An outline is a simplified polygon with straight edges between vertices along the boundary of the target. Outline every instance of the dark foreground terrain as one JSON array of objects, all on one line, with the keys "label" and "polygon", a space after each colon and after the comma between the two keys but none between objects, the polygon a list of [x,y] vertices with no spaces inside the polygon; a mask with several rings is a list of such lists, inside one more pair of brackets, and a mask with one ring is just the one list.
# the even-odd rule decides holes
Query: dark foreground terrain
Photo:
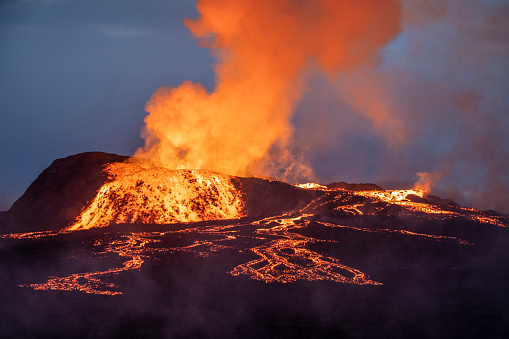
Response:
[{"label": "dark foreground terrain", "polygon": [[[71,232],[61,229],[21,233],[8,229],[0,239],[0,336],[8,338],[117,338],[188,338],[192,337],[303,338],[505,338],[509,332],[509,219],[505,216],[463,208],[449,201],[410,195],[391,200],[386,196],[342,188],[321,188],[308,193],[293,193],[292,189],[265,181],[254,183],[250,180],[250,203],[257,213],[239,219],[168,224],[120,224]],[[295,206],[294,210],[279,214],[270,209],[260,212],[263,201],[270,201],[271,206]],[[291,204],[280,202],[286,194]],[[301,205],[294,202],[296,196],[303,200]],[[252,195],[264,193],[263,199]]]}]

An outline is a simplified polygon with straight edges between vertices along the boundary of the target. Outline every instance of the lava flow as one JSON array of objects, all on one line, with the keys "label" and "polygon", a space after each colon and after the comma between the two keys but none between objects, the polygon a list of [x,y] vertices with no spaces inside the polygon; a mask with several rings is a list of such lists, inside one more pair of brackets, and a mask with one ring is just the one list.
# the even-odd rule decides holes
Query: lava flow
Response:
[{"label": "lava flow", "polygon": [[[109,177],[71,225],[58,231],[46,231],[8,234],[1,237],[2,241],[31,241],[42,244],[49,239],[78,238],[89,254],[80,260],[90,261],[93,269],[58,275],[49,273],[46,281],[41,283],[25,283],[20,286],[41,290],[81,291],[86,293],[112,295],[122,294],[122,276],[126,271],[142,271],[144,263],[159,260],[171,261],[177,255],[188,255],[210,261],[212,257],[228,258],[224,273],[238,278],[242,277],[270,283],[293,283],[299,281],[325,281],[361,285],[383,285],[382,281],[357,263],[343,260],[341,248],[347,244],[344,235],[356,234],[355,238],[367,237],[375,233],[382,239],[397,239],[401,241],[458,248],[475,246],[476,237],[464,238],[466,228],[451,229],[451,223],[504,227],[509,226],[509,218],[462,207],[438,198],[429,197],[421,190],[352,190],[309,184],[294,186],[274,180],[235,177],[204,170],[170,170],[158,168],[144,169],[134,164],[110,163],[102,169]],[[63,255],[62,260],[75,260],[76,252]],[[424,232],[423,223],[429,223],[429,230]],[[137,231],[129,230],[133,226]]]},{"label": "lava flow", "polygon": [[[114,239],[110,241],[93,241],[92,245],[96,250],[93,255],[100,256],[109,253],[115,253],[121,258],[128,258],[121,266],[102,271],[76,273],[62,277],[51,276],[45,283],[25,284],[21,287],[30,287],[36,290],[50,290],[79,291],[87,293],[111,295],[122,294],[116,284],[107,281],[113,276],[128,270],[138,270],[145,261],[161,255],[170,259],[173,253],[184,252],[201,257],[220,254],[224,250],[239,252],[250,251],[259,258],[232,268],[229,273],[234,276],[246,275],[251,278],[269,283],[277,282],[286,283],[302,280],[326,280],[363,285],[369,284],[380,285],[380,283],[369,279],[365,274],[354,268],[341,264],[338,259],[322,255],[307,248],[306,244],[321,241],[310,237],[306,237],[291,231],[299,226],[301,219],[287,216],[282,216],[275,218],[269,218],[251,223],[234,223],[224,226],[212,225],[193,227],[175,231],[130,233],[129,235],[119,234],[107,234]],[[201,238],[181,246],[164,246],[165,239],[178,237]],[[245,246],[246,242],[259,245],[254,247]],[[13,234],[11,238],[23,238]]]},{"label": "lava flow", "polygon": [[264,220],[261,226],[269,226],[269,228],[260,228],[256,230],[256,234],[276,236],[275,240],[269,241],[263,245],[250,249],[259,256],[259,258],[238,266],[230,273],[234,275],[245,274],[254,279],[269,282],[289,283],[299,280],[331,280],[336,282],[351,283],[361,285],[371,284],[380,285],[381,283],[369,280],[365,274],[358,270],[341,264],[338,259],[321,255],[306,248],[306,244],[316,242],[320,240],[291,232],[292,229],[304,227],[306,222],[298,218],[277,218]]},{"label": "lava flow", "polygon": [[124,271],[137,269],[141,267],[145,255],[143,250],[146,244],[156,240],[145,237],[144,234],[130,234],[132,235],[115,240],[108,244],[103,252],[99,252],[98,254],[113,252],[117,254],[121,257],[129,258],[129,260],[123,263],[122,267],[109,269],[104,271],[77,273],[63,277],[50,277],[46,283],[21,285],[23,287],[30,287],[36,290],[59,290],[70,291],[74,290],[88,293],[110,295],[123,294],[115,290],[118,286],[113,283],[103,281],[108,276],[117,274]]}]

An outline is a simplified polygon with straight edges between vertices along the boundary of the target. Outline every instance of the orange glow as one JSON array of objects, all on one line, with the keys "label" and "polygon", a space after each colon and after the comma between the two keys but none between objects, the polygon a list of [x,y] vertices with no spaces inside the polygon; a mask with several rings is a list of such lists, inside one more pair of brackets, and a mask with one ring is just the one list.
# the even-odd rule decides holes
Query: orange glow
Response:
[{"label": "orange glow", "polygon": [[[87,229],[122,223],[168,224],[212,220],[235,219],[246,216],[245,204],[243,193],[237,189],[233,183],[234,177],[206,170],[172,170],[161,168],[146,169],[134,164],[113,163],[104,168],[111,180],[102,186],[95,197],[81,212],[73,224],[68,227],[67,231]],[[427,193],[421,189],[365,191],[330,190],[320,184],[308,183],[295,186],[306,189],[330,192],[336,210],[349,214],[356,215],[366,214],[365,203],[353,203],[343,200],[343,195],[334,193],[338,191],[348,192],[350,196],[359,196],[391,205],[403,206],[409,213],[423,213],[428,218],[460,217],[504,227],[504,223],[496,216],[489,215],[476,210],[460,207],[445,207],[424,202],[415,202],[409,199],[409,194],[423,199]],[[303,211],[316,209],[328,200],[321,202],[326,196],[322,196],[308,204]],[[44,231],[17,235],[19,237],[27,237],[34,238],[46,235]],[[370,207],[370,213],[378,213],[384,206]]]},{"label": "orange glow", "polygon": [[139,166],[132,164],[112,163],[104,169],[112,180],[101,187],[94,199],[81,213],[77,219],[68,229],[73,230],[87,229],[95,227],[102,227],[119,223],[142,223],[165,224],[181,222],[193,222],[207,220],[232,219],[242,216],[243,208],[243,201],[239,193],[231,182],[231,177],[210,171],[172,170],[161,168],[144,169]]},{"label": "orange glow", "polygon": [[[340,259],[323,255],[309,249],[306,245],[318,242],[336,242],[332,240],[323,240],[301,235],[294,231],[308,226],[312,222],[304,219],[312,215],[304,214],[298,217],[284,215],[263,219],[249,223],[234,223],[227,225],[211,225],[199,227],[192,227],[176,231],[132,233],[128,235],[116,234],[110,243],[100,240],[93,241],[94,247],[105,249],[96,254],[115,253],[120,257],[128,259],[121,266],[102,271],[76,273],[63,277],[51,277],[44,283],[20,285],[38,290],[55,290],[78,291],[86,293],[113,295],[122,294],[118,285],[107,281],[110,277],[128,270],[137,270],[148,260],[152,259],[156,253],[167,255],[178,252],[185,252],[201,257],[207,257],[224,250],[249,251],[258,256],[258,258],[234,267],[229,273],[234,276],[244,276],[269,283],[288,283],[304,280],[312,281],[323,280],[361,285],[381,285],[381,283],[370,279],[366,274],[355,268],[341,264]],[[426,234],[394,229],[361,228],[314,220],[313,223],[332,228],[346,228],[360,232],[387,233],[403,236],[415,237],[435,241],[453,241],[461,245],[473,245],[466,241],[455,237]],[[207,240],[196,240],[187,246],[169,247],[162,245],[165,237],[170,237],[185,233],[188,236],[199,235],[206,236]],[[240,245],[245,239],[261,245],[246,248]],[[161,244],[157,247],[146,247],[152,243]],[[11,235],[11,238],[27,238]],[[49,233],[45,236],[55,235]]]},{"label": "orange glow", "polygon": [[120,256],[130,258],[119,268],[113,268],[106,271],[100,271],[88,273],[78,273],[63,277],[50,277],[46,283],[36,284],[20,285],[23,287],[30,287],[36,290],[60,290],[71,291],[75,290],[87,293],[109,295],[123,294],[115,289],[119,287],[112,283],[108,283],[103,280],[106,276],[117,274],[123,271],[139,269],[144,261],[142,253],[145,245],[150,242],[157,241],[143,236],[144,234],[137,235],[133,233],[125,239],[113,242],[106,247],[106,252],[112,252],[116,253]]},{"label": "orange glow", "polygon": [[414,189],[422,190],[426,194],[430,192],[432,187],[436,185],[436,184],[441,178],[443,173],[437,172],[430,173],[426,172],[418,172],[417,174],[419,178],[419,181],[414,185]]},{"label": "orange glow", "polygon": [[365,0],[352,2],[331,0],[307,1],[281,0],[248,0],[242,1],[220,0],[198,0],[197,8],[201,15],[198,19],[190,19],[184,22],[202,45],[212,49],[217,59],[215,89],[210,93],[200,84],[185,82],[177,88],[159,88],[146,105],[146,127],[142,133],[146,145],[136,151],[135,156],[143,165],[173,168],[205,168],[229,174],[242,175],[253,173],[278,174],[283,179],[308,177],[313,174],[304,160],[294,157],[289,150],[293,128],[291,124],[294,109],[306,88],[306,77],[310,69],[318,69],[332,76],[341,71],[371,62],[378,50],[396,36],[400,29],[401,5],[397,0]]},{"label": "orange glow", "polygon": [[317,189],[322,190],[327,189],[327,187],[319,184],[313,183],[307,183],[303,184],[300,184],[294,185],[300,188],[309,189]]},{"label": "orange glow", "polygon": [[[398,205],[403,207],[411,213],[417,212],[423,214],[429,219],[436,219],[459,218],[466,219],[481,223],[494,225],[500,227],[508,227],[505,221],[505,217],[490,215],[484,212],[471,208],[459,207],[461,206],[453,207],[435,205],[424,202],[414,202],[408,199],[408,195],[414,195],[421,198],[425,198],[427,192],[418,188],[403,190],[360,191],[348,191],[341,189],[337,190],[347,192],[352,195],[365,197],[377,201],[382,201],[391,205]],[[358,208],[365,206],[362,204],[339,203],[336,209],[348,213],[360,215],[366,214]],[[320,198],[307,206],[303,210],[315,209],[323,204],[319,202],[324,198]],[[302,188],[320,189],[321,185],[309,183],[308,184],[296,185]],[[342,200],[342,196],[336,196],[331,200],[335,202]],[[373,208],[373,214],[379,212],[382,207]],[[332,192],[336,190],[323,189],[323,190]]]},{"label": "orange glow", "polygon": [[[380,233],[400,237],[410,237],[425,241],[448,242],[462,247],[475,245],[459,237],[416,232],[402,228],[380,228],[373,225],[358,227],[339,224],[342,218],[314,218],[317,210],[336,211],[349,215],[391,215],[386,207],[397,206],[396,215],[408,215],[429,220],[467,220],[478,223],[507,228],[509,222],[507,217],[491,215],[474,209],[455,206],[443,206],[426,203],[424,192],[416,189],[406,190],[352,191],[341,189],[329,189],[317,184],[298,185],[303,189],[320,190],[324,193],[299,211],[251,221],[233,220],[223,224],[211,222],[197,225],[189,224],[187,228],[175,230],[162,229],[156,232],[105,233],[106,237],[89,240],[95,250],[94,255],[115,254],[125,260],[120,266],[104,270],[74,273],[64,277],[50,276],[46,282],[20,285],[38,290],[60,290],[109,295],[121,294],[121,286],[115,283],[113,277],[126,271],[140,269],[144,262],[163,256],[171,260],[171,254],[182,252],[204,258],[235,253],[251,253],[255,258],[230,269],[228,273],[234,276],[245,277],[269,283],[290,283],[303,280],[312,281],[322,280],[361,285],[381,285],[382,283],[355,268],[342,264],[341,260],[312,250],[314,243],[340,243],[340,240],[328,240],[299,234],[308,227],[344,228],[357,232]],[[243,206],[243,196],[231,186],[232,177],[208,171],[154,169],[146,170],[136,165],[115,163],[105,168],[112,181],[101,189],[97,196],[69,230],[58,232],[40,232],[5,234],[1,239],[40,239],[87,228],[100,227],[120,222],[155,223],[175,222],[175,215],[168,219],[159,208],[160,201],[154,204],[152,193],[170,206],[186,209],[200,197],[191,195],[199,191],[205,195],[209,187],[218,197],[216,203],[194,212],[199,220],[209,220],[204,217],[229,218],[221,204],[229,202],[234,208],[231,216],[238,216]],[[122,205],[104,191],[120,193],[117,189],[133,196],[128,204]],[[190,241],[178,247],[172,239],[182,236]],[[176,193],[169,195],[170,189],[161,187],[166,180]],[[149,211],[155,214],[147,220],[143,217]],[[409,200],[409,195],[420,197],[416,202]],[[170,181],[168,174],[175,177]],[[139,184],[139,180],[147,181]]]},{"label": "orange glow", "polygon": [[4,235],[0,235],[0,239],[35,239],[42,238],[58,234],[58,232],[46,231],[40,231],[38,232],[17,233],[6,234]]},{"label": "orange glow", "polygon": [[276,282],[283,283],[288,283],[300,280],[328,280],[343,283],[349,283],[361,285],[381,285],[381,283],[371,280],[362,272],[354,268],[342,265],[338,259],[321,255],[306,248],[306,244],[315,242],[319,240],[294,233],[290,230],[302,227],[295,223],[295,221],[302,222],[301,217],[296,218],[279,218],[267,219],[271,224],[278,223],[273,227],[257,229],[256,233],[262,236],[272,235],[284,238],[270,241],[263,245],[251,249],[259,258],[235,267],[230,273],[235,276],[246,275],[254,279],[270,283]]},{"label": "orange glow", "polygon": [[408,201],[407,197],[409,194],[418,196],[422,198],[424,195],[424,191],[416,189],[410,190],[394,190],[374,191],[358,192],[354,194],[360,195],[377,198],[382,201],[395,203]]}]

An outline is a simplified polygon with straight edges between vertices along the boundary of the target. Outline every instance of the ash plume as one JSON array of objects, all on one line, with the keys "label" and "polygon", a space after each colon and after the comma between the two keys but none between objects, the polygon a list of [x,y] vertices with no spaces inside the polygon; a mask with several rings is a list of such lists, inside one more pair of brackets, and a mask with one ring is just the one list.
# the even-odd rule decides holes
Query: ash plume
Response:
[{"label": "ash plume", "polygon": [[[448,196],[458,202],[482,209],[495,209],[509,213],[509,167],[508,116],[509,102],[507,98],[509,87],[506,79],[509,74],[509,27],[508,23],[509,5],[503,1],[444,1],[430,4],[420,1],[406,1],[404,9],[404,32],[400,37],[406,55],[399,65],[395,63],[380,71],[389,79],[391,98],[399,115],[416,139],[413,144],[421,143],[420,148],[427,152],[422,154],[426,167],[416,170],[432,172],[436,180],[436,190],[439,194]],[[426,147],[420,140],[436,140]]]},{"label": "ash plume", "polygon": [[509,28],[508,24],[509,6],[506,1],[436,1],[404,0],[402,4],[402,29],[397,38],[382,49],[377,64],[367,64],[338,73],[331,87],[327,78],[319,75],[314,77],[314,94],[307,96],[296,114],[297,121],[306,123],[296,128],[296,148],[304,149],[315,169],[316,176],[326,182],[336,180],[339,172],[343,180],[376,182],[386,188],[385,182],[399,178],[398,187],[411,187],[413,182],[420,186],[423,182],[418,173],[428,173],[426,185],[431,192],[479,209],[493,209],[509,213],[509,189],[509,103],[507,99],[509,70]]},{"label": "ash plume", "polygon": [[332,77],[341,72],[374,61],[380,48],[396,37],[400,30],[401,4],[395,0],[367,0],[354,2],[329,0],[313,1],[233,1],[201,0],[196,3],[201,16],[197,19],[189,19],[184,22],[202,46],[210,48],[218,60],[215,66],[216,86],[210,93],[201,84],[186,82],[176,88],[163,87],[156,91],[145,107],[149,115],[145,118],[146,126],[142,135],[145,139],[145,146],[134,155],[151,164],[174,168],[206,168],[230,174],[263,173],[287,179],[312,176],[312,172],[304,157],[291,151],[294,128],[291,121],[297,104],[306,90],[307,79],[310,72],[318,70]]},{"label": "ash plume", "polygon": [[209,48],[217,60],[214,69],[216,76],[215,88],[210,92],[199,83],[185,82],[176,88],[164,87],[156,91],[146,106],[145,146],[136,151],[136,157],[147,165],[174,168],[205,168],[236,175],[263,174],[289,181],[317,180],[323,183],[340,180],[379,183],[396,178],[410,188],[418,173],[430,173],[429,191],[480,209],[496,209],[508,213],[509,166],[508,115],[509,40],[507,19],[509,7],[504,1],[451,1],[429,2],[417,0],[348,2],[344,1],[219,1],[199,0],[196,5],[201,17],[184,21],[201,46]]}]

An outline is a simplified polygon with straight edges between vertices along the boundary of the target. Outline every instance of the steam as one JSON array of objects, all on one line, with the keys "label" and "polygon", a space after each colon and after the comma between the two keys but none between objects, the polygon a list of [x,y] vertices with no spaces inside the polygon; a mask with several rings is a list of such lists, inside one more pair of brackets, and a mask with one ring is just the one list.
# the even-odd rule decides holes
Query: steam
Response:
[{"label": "steam", "polygon": [[419,178],[418,183],[417,181],[414,185],[414,189],[417,189],[423,191],[425,195],[426,194],[430,192],[432,187],[435,186],[442,176],[442,173],[438,172],[431,173],[427,172],[418,172],[417,175]]},{"label": "steam", "polygon": [[[287,179],[313,176],[305,157],[291,151],[294,129],[291,122],[296,106],[306,89],[308,76],[312,70],[320,70],[332,78],[341,72],[374,62],[380,48],[396,37],[400,30],[401,4],[395,0],[338,1],[334,0],[307,1],[287,0],[278,1],[264,0],[231,1],[227,0],[198,0],[197,8],[201,15],[198,19],[189,19],[184,22],[202,45],[211,49],[217,60],[215,67],[216,88],[210,93],[200,84],[185,82],[177,88],[164,87],[157,90],[147,104],[146,126],[142,135],[145,139],[145,146],[137,151],[135,156],[152,165],[173,168],[206,168],[229,174],[243,175],[254,172],[277,176]],[[363,104],[358,94],[353,100],[358,106]]]},{"label": "steam", "polygon": [[216,86],[210,93],[199,83],[186,82],[175,88],[160,87],[146,105],[145,145],[134,154],[147,165],[174,168],[204,168],[235,175],[263,174],[290,181],[311,180],[331,181],[335,180],[383,182],[395,178],[408,183],[420,172],[422,177],[416,185],[427,191],[473,207],[509,212],[509,123],[507,94],[509,90],[509,29],[508,24],[509,6],[505,0],[477,0],[428,2],[419,0],[309,1],[286,0],[276,1],[255,1],[199,0],[196,5],[201,17],[184,22],[202,46],[209,48],[218,61],[215,66]]},{"label": "steam", "polygon": [[[417,173],[421,173],[419,181],[415,185],[444,198],[450,198],[461,204],[482,209],[493,209],[509,213],[509,102],[507,98],[509,91],[509,20],[509,3],[495,0],[439,1],[403,0],[402,30],[398,37],[383,49],[378,63],[352,68],[339,73],[335,79],[335,91],[328,89],[326,80],[318,78],[314,87],[321,89],[298,109],[297,117],[313,126],[312,130],[302,127],[296,129],[298,147],[314,142],[310,150],[316,174],[324,183],[336,180],[375,182],[385,187],[384,181],[395,188],[410,187]],[[389,180],[402,180],[392,185]]]},{"label": "steam", "polygon": [[480,209],[495,209],[509,213],[509,115],[508,93],[509,59],[509,5],[504,1],[460,1],[424,2],[416,0],[406,0],[404,10],[404,32],[400,38],[401,45],[405,45],[404,58],[399,58],[400,64],[395,63],[378,72],[391,79],[388,91],[392,91],[391,100],[398,114],[415,138],[412,143],[423,151],[419,156],[427,163],[418,170],[433,173],[428,177],[431,189],[436,183],[436,193]]}]

